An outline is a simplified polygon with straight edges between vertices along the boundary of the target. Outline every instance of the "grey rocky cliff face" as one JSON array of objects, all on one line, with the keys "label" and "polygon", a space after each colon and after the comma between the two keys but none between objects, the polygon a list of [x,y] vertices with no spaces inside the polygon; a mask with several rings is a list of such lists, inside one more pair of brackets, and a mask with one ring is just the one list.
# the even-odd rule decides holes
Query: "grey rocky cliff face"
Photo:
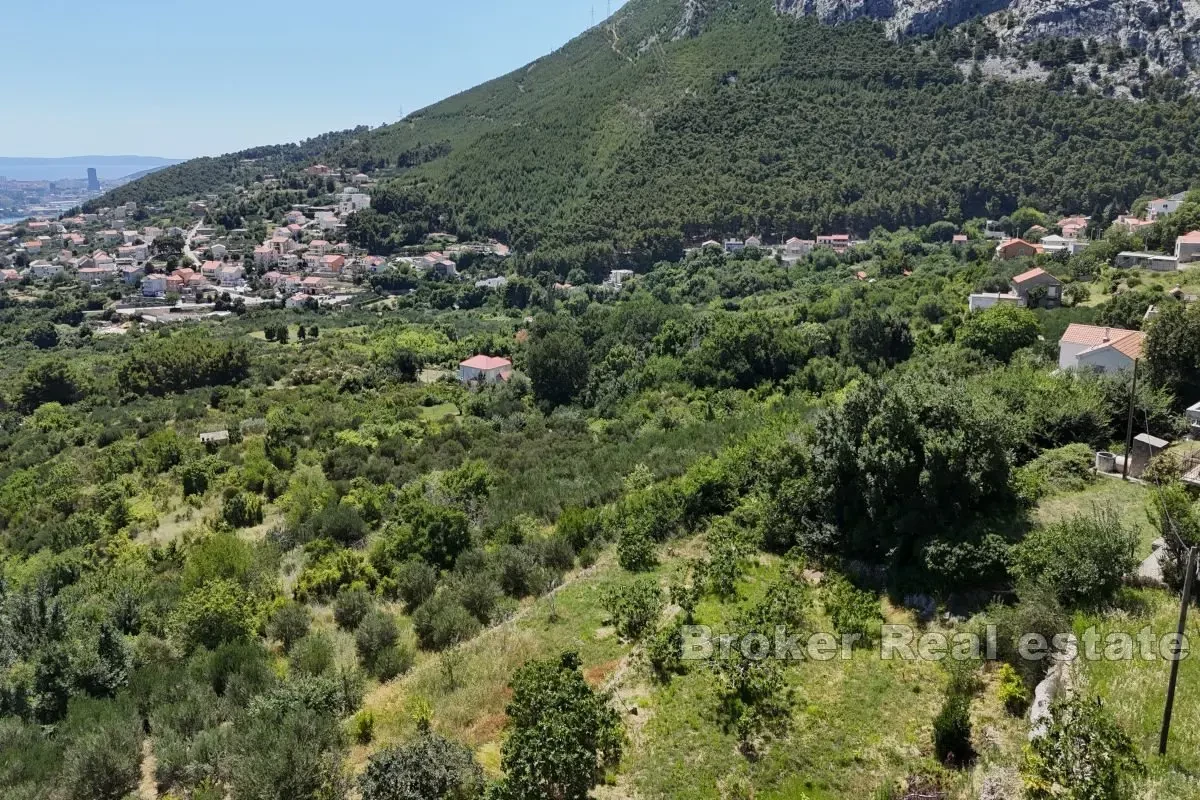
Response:
[{"label": "grey rocky cliff face", "polygon": [[1042,38],[1080,38],[1115,43],[1141,52],[1161,67],[1180,75],[1200,62],[1200,0],[774,0],[778,13],[795,16],[812,16],[827,24],[839,24],[864,18],[879,21],[893,38],[934,33],[941,26],[955,26],[983,16],[1002,42],[1018,44]]}]

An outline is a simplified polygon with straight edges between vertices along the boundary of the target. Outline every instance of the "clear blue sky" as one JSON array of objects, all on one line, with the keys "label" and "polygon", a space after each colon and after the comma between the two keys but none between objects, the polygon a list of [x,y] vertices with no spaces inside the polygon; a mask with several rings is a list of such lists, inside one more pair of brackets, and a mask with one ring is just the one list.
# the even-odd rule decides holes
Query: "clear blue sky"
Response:
[{"label": "clear blue sky", "polygon": [[[379,125],[516,68],[564,44],[589,26],[594,0],[211,0],[201,3],[163,0],[39,0],[6,3],[3,11],[5,98],[0,104],[0,156],[50,157],[102,154],[133,154],[183,158],[224,153],[254,145],[287,142],[359,124]],[[596,20],[603,19],[607,0],[595,0]],[[626,1],[612,0],[613,12]]]}]

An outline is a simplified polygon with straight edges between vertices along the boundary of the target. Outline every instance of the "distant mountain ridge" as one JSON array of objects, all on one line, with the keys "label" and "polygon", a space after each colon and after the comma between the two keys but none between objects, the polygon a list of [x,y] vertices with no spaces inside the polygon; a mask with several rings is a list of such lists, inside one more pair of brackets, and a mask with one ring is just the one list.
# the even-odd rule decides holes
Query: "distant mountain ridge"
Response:
[{"label": "distant mountain ridge", "polygon": [[621,260],[643,261],[672,253],[681,240],[754,233],[773,239],[849,230],[863,235],[879,224],[890,228],[1005,214],[1021,205],[1113,216],[1145,193],[1186,190],[1200,170],[1200,106],[1147,79],[1138,104],[1107,99],[1088,86],[986,81],[963,67],[975,48],[990,59],[995,51],[978,20],[923,40],[887,35],[887,24],[906,14],[960,14],[991,8],[962,0],[806,0],[632,0],[613,17],[531,64],[377,129],[359,129],[284,149],[246,169],[246,153],[177,164],[118,190],[108,197],[154,202],[241,181],[273,164],[321,163],[393,176],[393,195],[377,210],[362,212],[354,233],[365,246],[389,248],[437,230],[497,238],[525,251],[545,253],[547,270],[583,259],[599,269]]}]

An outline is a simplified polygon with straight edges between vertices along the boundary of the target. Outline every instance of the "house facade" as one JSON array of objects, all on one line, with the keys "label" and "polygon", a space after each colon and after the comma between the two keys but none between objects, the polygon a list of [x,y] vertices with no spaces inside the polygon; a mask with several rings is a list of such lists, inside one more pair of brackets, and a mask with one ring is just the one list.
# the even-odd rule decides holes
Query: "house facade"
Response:
[{"label": "house facade", "polygon": [[830,234],[826,235],[818,235],[816,238],[816,245],[830,248],[839,254],[845,252],[850,246],[850,236],[847,234]]},{"label": "house facade", "polygon": [[460,363],[459,374],[459,380],[464,383],[477,382],[483,384],[494,383],[507,380],[511,377],[512,369],[512,363],[508,359],[483,355],[477,355]]},{"label": "house facade", "polygon": [[1175,255],[1178,265],[1191,263],[1195,261],[1200,261],[1200,230],[1196,230],[1178,237],[1176,241],[1176,246]]},{"label": "house facade", "polygon": [[1071,323],[1060,340],[1059,368],[1065,370],[1091,370],[1102,373],[1111,373],[1132,369],[1135,360],[1141,359],[1145,333],[1137,331]]},{"label": "house facade", "polygon": [[1021,258],[1030,258],[1038,254],[1041,250],[1039,246],[1019,238],[1005,240],[998,245],[996,251],[996,258],[999,260],[1011,260]]},{"label": "house facade", "polygon": [[1044,288],[1044,305],[1051,307],[1061,304],[1062,291],[1063,285],[1061,281],[1041,268],[1036,268],[1013,277],[1010,282],[1011,289],[1021,300],[1021,305],[1028,305],[1031,293],[1039,287]]}]

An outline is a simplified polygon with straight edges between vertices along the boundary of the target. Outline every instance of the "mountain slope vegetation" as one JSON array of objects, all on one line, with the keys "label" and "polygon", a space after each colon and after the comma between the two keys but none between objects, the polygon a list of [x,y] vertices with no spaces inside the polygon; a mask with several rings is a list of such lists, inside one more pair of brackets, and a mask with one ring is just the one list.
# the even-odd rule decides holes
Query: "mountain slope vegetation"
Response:
[{"label": "mountain slope vegetation", "polygon": [[[1038,85],[973,81],[931,47],[889,41],[878,26],[863,22],[836,28],[777,15],[770,0],[727,1],[694,18],[675,0],[634,0],[611,20],[528,66],[434,105],[390,126],[308,143],[287,153],[349,168],[384,169],[445,227],[464,233],[493,236],[525,250],[549,250],[585,240],[656,259],[662,238],[757,233],[776,236],[848,229],[863,235],[877,225],[892,227],[1007,213],[1024,203],[1110,217],[1145,192],[1183,189],[1200,166],[1200,105],[1191,99],[1132,103]],[[219,159],[190,162],[123,189],[122,198],[154,202],[211,185]],[[388,233],[405,235],[403,219],[379,220]]]},{"label": "mountain slope vegetation", "polygon": [[[288,153],[354,169],[381,167],[421,203],[436,208],[443,226],[468,234],[491,235],[526,250],[551,249],[582,241],[600,242],[622,253],[650,249],[663,233],[690,237],[757,232],[771,236],[847,229],[864,234],[877,225],[893,227],[1007,212],[1023,204],[1111,216],[1145,192],[1183,189],[1200,166],[1200,106],[1193,100],[1127,102],[1033,85],[973,81],[931,48],[887,41],[880,27],[863,22],[836,28],[778,16],[769,0],[724,3],[691,23],[676,0],[638,0],[610,20],[531,65],[425,109],[393,125],[312,142]],[[154,202],[211,185],[219,160],[190,161],[123,189],[122,198]],[[390,224],[404,236],[402,220]]]}]

